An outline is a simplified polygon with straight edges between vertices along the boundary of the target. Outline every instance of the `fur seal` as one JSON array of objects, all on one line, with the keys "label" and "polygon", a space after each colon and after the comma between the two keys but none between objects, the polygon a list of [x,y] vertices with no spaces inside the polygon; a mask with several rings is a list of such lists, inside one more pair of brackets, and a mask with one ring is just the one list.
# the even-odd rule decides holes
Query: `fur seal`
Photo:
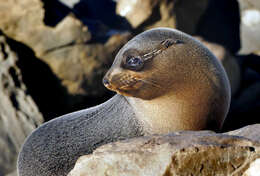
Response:
[{"label": "fur seal", "polygon": [[230,100],[230,88],[227,76],[222,66],[212,53],[198,41],[190,36],[174,29],[164,28],[157,28],[141,33],[128,42],[118,53],[112,66],[102,81],[106,87],[118,93],[108,101],[100,105],[87,109],[65,115],[57,118],[42,125],[33,132],[26,140],[19,155],[18,164],[18,168],[19,176],[65,176],[73,167],[75,162],[79,156],[90,153],[99,146],[110,142],[133,137],[158,133],[160,134],[178,130],[200,130],[207,129],[216,131],[220,129],[229,108]]}]

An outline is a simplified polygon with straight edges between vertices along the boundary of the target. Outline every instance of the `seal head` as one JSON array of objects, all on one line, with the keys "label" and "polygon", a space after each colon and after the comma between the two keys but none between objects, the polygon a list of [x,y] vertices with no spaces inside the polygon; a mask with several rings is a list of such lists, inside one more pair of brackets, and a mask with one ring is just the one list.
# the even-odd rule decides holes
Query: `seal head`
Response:
[{"label": "seal head", "polygon": [[[185,40],[179,35],[172,36],[170,37],[166,35],[162,38],[159,38],[153,34],[148,34],[144,36],[143,35],[139,36],[132,40],[120,50],[110,70],[106,75],[103,80],[104,85],[109,89],[123,95],[136,97],[144,99],[152,99],[163,94],[170,88],[174,81],[176,81],[177,77],[175,78],[168,74],[167,70],[175,68],[173,59],[180,53],[178,52],[184,52],[184,47]],[[162,68],[162,62],[165,65]]]},{"label": "seal head", "polygon": [[[103,80],[104,85],[109,89],[125,96],[138,98],[136,99],[128,98],[129,102],[135,104],[139,102],[139,106],[148,108],[148,104],[163,97],[172,97],[171,101],[180,102],[173,105],[182,109],[182,112],[175,114],[180,119],[190,118],[189,121],[202,121],[190,126],[186,122],[186,127],[182,126],[176,129],[189,129],[193,130],[206,129],[220,129],[229,108],[230,100],[230,88],[226,73],[222,66],[212,53],[197,40],[188,35],[176,30],[165,28],[157,28],[141,33],[128,42],[118,53],[112,66],[105,76]],[[164,111],[174,111],[174,107],[168,107],[169,109]],[[154,113],[158,116],[164,116],[158,111]],[[213,127],[209,127],[210,122],[214,119]],[[154,107],[150,107],[147,111],[153,111]],[[175,112],[180,112],[177,108]],[[166,117],[170,121],[171,117]],[[161,99],[160,103],[165,102]],[[141,113],[140,109],[136,111]],[[164,107],[158,108],[162,110]],[[203,120],[201,116],[205,116]],[[140,105],[145,103],[145,106]]]}]

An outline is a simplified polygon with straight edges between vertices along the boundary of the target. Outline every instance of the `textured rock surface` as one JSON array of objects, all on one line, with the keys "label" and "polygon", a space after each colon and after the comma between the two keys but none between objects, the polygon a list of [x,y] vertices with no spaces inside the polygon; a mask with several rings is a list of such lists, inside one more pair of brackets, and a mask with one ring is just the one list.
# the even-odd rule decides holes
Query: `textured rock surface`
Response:
[{"label": "textured rock surface", "polygon": [[241,77],[241,70],[237,61],[235,57],[226,49],[222,46],[216,43],[213,43],[205,40],[201,37],[195,36],[195,38],[201,41],[213,54],[217,57],[224,67],[228,76],[230,82],[232,95],[233,95],[237,92],[240,87]]},{"label": "textured rock surface", "polygon": [[240,26],[240,34],[241,42],[242,48],[241,46],[240,53],[243,54],[248,54],[253,53],[259,55],[260,55],[260,1],[258,0],[238,0],[240,8],[241,21]]},{"label": "textured rock surface", "polygon": [[187,132],[178,132],[163,136],[144,137],[123,141],[105,145],[99,148],[91,155],[81,157],[77,162],[75,168],[70,172],[69,176],[88,175],[95,175],[99,176],[104,175],[134,175],[138,176],[145,175],[157,176],[164,175],[170,176],[183,175],[228,175],[241,176],[248,168],[250,164],[260,157],[260,143],[254,142],[248,139],[240,137],[218,134],[209,131],[193,132],[185,131]]},{"label": "textured rock surface", "polygon": [[208,0],[199,0],[195,1],[185,0],[177,0],[173,1],[161,0],[163,1],[155,0],[136,0],[132,1],[124,0],[119,0],[117,6],[116,10],[118,14],[126,18],[132,26],[134,28],[136,28],[143,25],[144,29],[147,29],[155,27],[170,27],[179,29],[186,32],[190,34],[195,32],[198,23],[201,16],[206,9],[208,4]]},{"label": "textured rock surface", "polygon": [[[12,0],[7,0],[0,3],[0,28],[8,37],[21,42],[32,48],[38,58],[39,58],[49,65],[52,70],[62,82],[70,94],[75,95],[95,95],[102,94],[103,87],[101,83],[95,80],[100,80],[106,70],[105,66],[113,61],[113,53],[121,47],[126,42],[129,37],[129,33],[117,34],[113,35],[105,44],[101,43],[94,43],[90,41],[91,35],[87,27],[72,15],[68,15],[59,23],[54,27],[49,27],[44,24],[44,12],[43,5],[40,0],[22,0],[18,1]],[[116,37],[116,42],[110,42],[115,40]],[[87,42],[91,42],[91,44],[87,44]]]},{"label": "textured rock surface", "polygon": [[0,35],[0,175],[6,174],[10,172],[16,168],[16,158],[21,146],[25,139],[28,134],[39,125],[43,122],[42,116],[34,102],[31,97],[27,94],[25,85],[23,84],[19,68],[16,65],[17,57],[10,49],[6,42],[4,37]]},{"label": "textured rock surface", "polygon": [[226,133],[224,134],[233,135],[245,137],[251,140],[253,140],[259,142],[260,142],[260,134],[259,132],[260,128],[260,124],[256,124],[252,125],[249,125],[245,127],[232,131]]}]

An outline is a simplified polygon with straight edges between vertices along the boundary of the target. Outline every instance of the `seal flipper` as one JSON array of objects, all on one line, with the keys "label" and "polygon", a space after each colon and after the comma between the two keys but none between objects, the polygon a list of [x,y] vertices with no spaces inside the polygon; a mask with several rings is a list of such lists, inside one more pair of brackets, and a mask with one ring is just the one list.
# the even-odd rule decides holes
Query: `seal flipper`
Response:
[{"label": "seal flipper", "polygon": [[27,139],[23,146],[18,159],[18,170],[19,176],[65,176],[73,167],[76,161],[80,156],[91,153],[97,147],[110,142],[118,140],[142,135],[140,127],[131,106],[127,105],[128,103],[124,97],[120,95],[117,95],[106,102],[95,107],[68,114],[57,118],[44,124],[34,131]]}]

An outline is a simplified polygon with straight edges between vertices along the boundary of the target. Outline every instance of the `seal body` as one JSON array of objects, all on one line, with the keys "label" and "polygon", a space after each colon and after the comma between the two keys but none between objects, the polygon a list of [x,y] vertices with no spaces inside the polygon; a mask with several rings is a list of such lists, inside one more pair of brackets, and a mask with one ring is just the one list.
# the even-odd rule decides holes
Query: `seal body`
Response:
[{"label": "seal body", "polygon": [[71,169],[73,168],[74,164],[79,157],[85,154],[92,152],[94,148],[106,143],[131,137],[142,135],[142,129],[137,120],[130,105],[129,105],[124,96],[120,95],[116,95],[104,103],[95,107],[65,115],[57,118],[44,124],[34,131],[28,138],[24,144],[18,158],[18,170],[19,176],[66,176]]},{"label": "seal body", "polygon": [[121,95],[116,95],[106,102],[95,107],[59,117],[51,121],[44,124],[34,131],[27,139],[19,155],[18,164],[18,171],[20,176],[65,176],[71,170],[79,156],[90,153],[99,146],[110,142],[133,137],[152,134],[161,134],[179,130],[201,130],[205,129],[217,131],[220,130],[228,110],[230,102],[230,86],[225,71],[213,54],[198,41],[188,35],[173,29],[165,28],[157,28],[141,33],[128,42],[118,53],[113,64],[103,80],[105,86]]}]

